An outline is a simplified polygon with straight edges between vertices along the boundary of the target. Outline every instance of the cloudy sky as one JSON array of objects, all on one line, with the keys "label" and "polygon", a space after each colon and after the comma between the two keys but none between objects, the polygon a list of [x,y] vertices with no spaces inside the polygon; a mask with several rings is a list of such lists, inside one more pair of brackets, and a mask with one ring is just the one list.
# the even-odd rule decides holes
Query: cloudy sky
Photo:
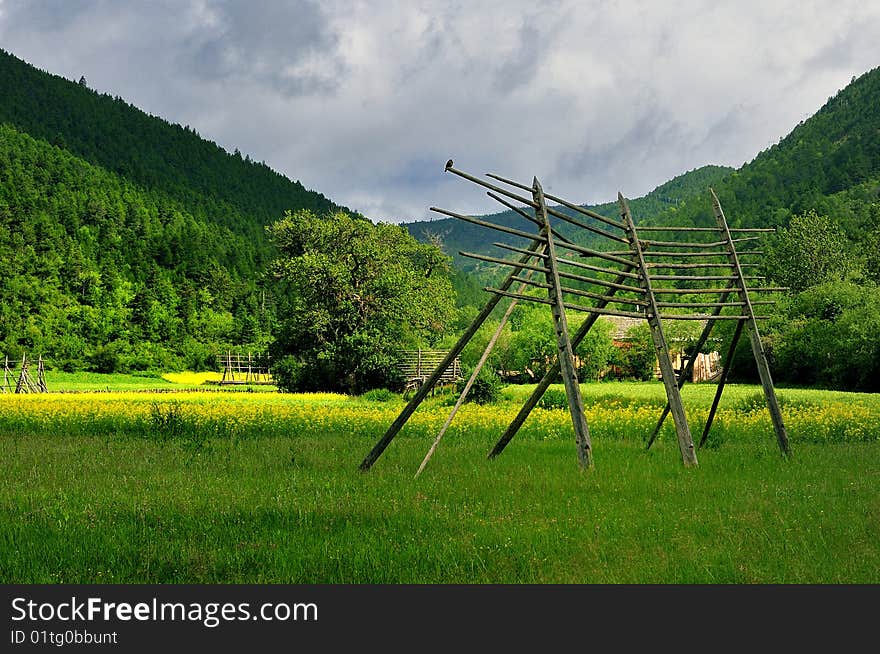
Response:
[{"label": "cloudy sky", "polygon": [[38,67],[74,80],[84,74],[91,88],[122,97],[150,113],[190,127],[231,151],[235,148],[375,220],[411,220],[427,218],[429,205],[482,214],[497,208],[475,188],[441,171],[450,156],[459,168],[475,173],[495,172],[527,181],[537,174],[548,191],[582,203],[612,200],[618,191],[635,198],[676,175],[708,163],[739,166],[776,141],[855,77],[880,64],[880,3],[872,1],[608,1],[390,2],[197,0],[0,0],[0,47]]}]

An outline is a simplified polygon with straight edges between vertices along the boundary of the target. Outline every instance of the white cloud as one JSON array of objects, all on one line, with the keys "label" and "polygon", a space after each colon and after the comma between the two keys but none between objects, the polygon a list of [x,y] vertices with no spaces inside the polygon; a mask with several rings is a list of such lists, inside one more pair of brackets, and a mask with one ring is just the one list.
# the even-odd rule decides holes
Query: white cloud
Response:
[{"label": "white cloud", "polygon": [[481,193],[441,173],[447,157],[474,173],[493,171],[527,180],[538,174],[549,191],[581,202],[611,200],[619,189],[633,198],[682,172],[707,163],[740,165],[789,131],[852,78],[876,65],[876,43],[880,42],[880,6],[862,2],[490,2],[324,2],[264,3],[205,0],[188,4],[83,0],[65,3],[4,1],[0,6],[0,44],[38,67],[75,79],[84,74],[92,87],[123,97],[150,112],[190,126],[229,149],[236,148],[374,219],[420,219],[431,204],[462,211],[485,212],[496,208]]}]

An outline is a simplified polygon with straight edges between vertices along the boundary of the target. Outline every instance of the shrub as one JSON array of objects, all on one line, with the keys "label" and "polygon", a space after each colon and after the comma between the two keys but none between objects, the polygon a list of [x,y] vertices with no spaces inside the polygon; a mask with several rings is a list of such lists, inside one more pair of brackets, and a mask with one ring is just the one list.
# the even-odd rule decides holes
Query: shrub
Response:
[{"label": "shrub", "polygon": [[[503,383],[496,373],[488,370],[484,367],[480,372],[474,382],[470,390],[466,401],[482,405],[495,403],[499,400]],[[467,379],[471,378],[469,373],[466,379],[462,379],[457,386],[457,392],[462,393]]]},{"label": "shrub", "polygon": [[568,402],[566,393],[564,390],[551,388],[546,391],[537,405],[543,409],[554,410],[552,409],[567,410],[568,408]]},{"label": "shrub", "polygon": [[376,402],[389,402],[398,398],[398,395],[389,389],[382,388],[378,388],[367,391],[360,396],[364,400]]}]

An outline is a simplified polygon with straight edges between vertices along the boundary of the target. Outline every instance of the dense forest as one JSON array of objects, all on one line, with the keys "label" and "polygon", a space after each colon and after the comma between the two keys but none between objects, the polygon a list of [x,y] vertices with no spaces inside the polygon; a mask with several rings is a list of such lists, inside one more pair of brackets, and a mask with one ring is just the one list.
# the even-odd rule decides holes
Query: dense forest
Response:
[{"label": "dense forest", "polygon": [[272,339],[274,301],[264,273],[274,253],[265,228],[288,210],[306,209],[324,213],[345,208],[237,152],[229,153],[190,129],[150,116],[121,100],[89,90],[84,80],[76,83],[39,70],[0,50],[0,261],[3,282],[0,292],[0,354],[18,358],[23,352],[44,354],[57,367],[103,371],[212,366],[215,353],[234,345],[264,349]]}]

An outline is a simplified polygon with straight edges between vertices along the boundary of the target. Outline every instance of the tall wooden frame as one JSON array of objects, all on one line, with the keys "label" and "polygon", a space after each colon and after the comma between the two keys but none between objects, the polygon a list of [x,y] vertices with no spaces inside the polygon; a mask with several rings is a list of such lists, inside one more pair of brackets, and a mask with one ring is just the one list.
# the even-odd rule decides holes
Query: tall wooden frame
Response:
[{"label": "tall wooden frame", "polygon": [[[697,456],[679,391],[692,371],[693,357],[677,377],[673,367],[663,325],[666,320],[702,320],[706,322],[695,348],[702,348],[718,320],[737,320],[731,351],[736,345],[745,323],[781,452],[789,456],[790,448],[759,332],[755,304],[773,304],[773,300],[753,300],[749,294],[787,290],[779,287],[748,287],[748,280],[763,278],[743,274],[743,268],[757,263],[741,261],[739,256],[763,254],[758,250],[737,251],[736,242],[756,241],[760,236],[733,237],[733,233],[758,234],[775,230],[755,228],[730,229],[714,190],[710,189],[717,228],[656,226],[637,228],[626,199],[619,193],[620,220],[612,219],[544,192],[537,177],[530,186],[492,174],[486,176],[506,186],[530,192],[530,198],[455,168],[450,159],[445,170],[488,190],[488,195],[530,222],[537,231],[527,231],[433,207],[432,211],[528,241],[527,248],[496,242],[495,246],[521,255],[517,261],[461,251],[462,256],[512,268],[498,288],[486,287],[490,299],[464,334],[423,384],[362,462],[359,468],[369,470],[458,355],[470,341],[502,298],[550,305],[558,348],[557,358],[488,455],[492,459],[505,449],[553,381],[561,375],[565,389],[581,468],[593,467],[592,445],[576,371],[574,351],[601,315],[635,317],[648,321],[668,401],[656,427],[647,440],[647,448],[654,442],[667,416],[672,412],[682,463],[687,466],[697,465]],[[422,471],[470,390],[474,377],[485,362],[513,308],[511,304],[480,360],[479,364],[416,474]],[[550,222],[551,216],[589,234],[623,250],[587,248],[562,235]],[[679,240],[665,241],[640,238],[639,231],[715,236],[719,241]],[[730,359],[729,355],[699,445],[705,444],[726,379]],[[569,333],[566,310],[585,312],[589,315],[573,335]],[[721,267],[727,275],[689,274],[695,270]],[[684,296],[718,295],[717,301],[683,301]],[[546,290],[546,298],[526,293],[527,286]],[[710,314],[679,311],[683,309],[712,309]],[[671,269],[687,273],[657,274],[657,269]],[[630,309],[610,309],[608,304],[623,304]],[[531,278],[533,273],[543,273],[544,282]],[[559,249],[575,254],[578,259],[559,254]],[[514,282],[521,283],[517,293],[509,291]],[[738,314],[722,313],[727,308],[739,309]],[[671,302],[663,299],[668,293],[675,296]],[[557,207],[548,206],[547,200],[558,203]]]}]

